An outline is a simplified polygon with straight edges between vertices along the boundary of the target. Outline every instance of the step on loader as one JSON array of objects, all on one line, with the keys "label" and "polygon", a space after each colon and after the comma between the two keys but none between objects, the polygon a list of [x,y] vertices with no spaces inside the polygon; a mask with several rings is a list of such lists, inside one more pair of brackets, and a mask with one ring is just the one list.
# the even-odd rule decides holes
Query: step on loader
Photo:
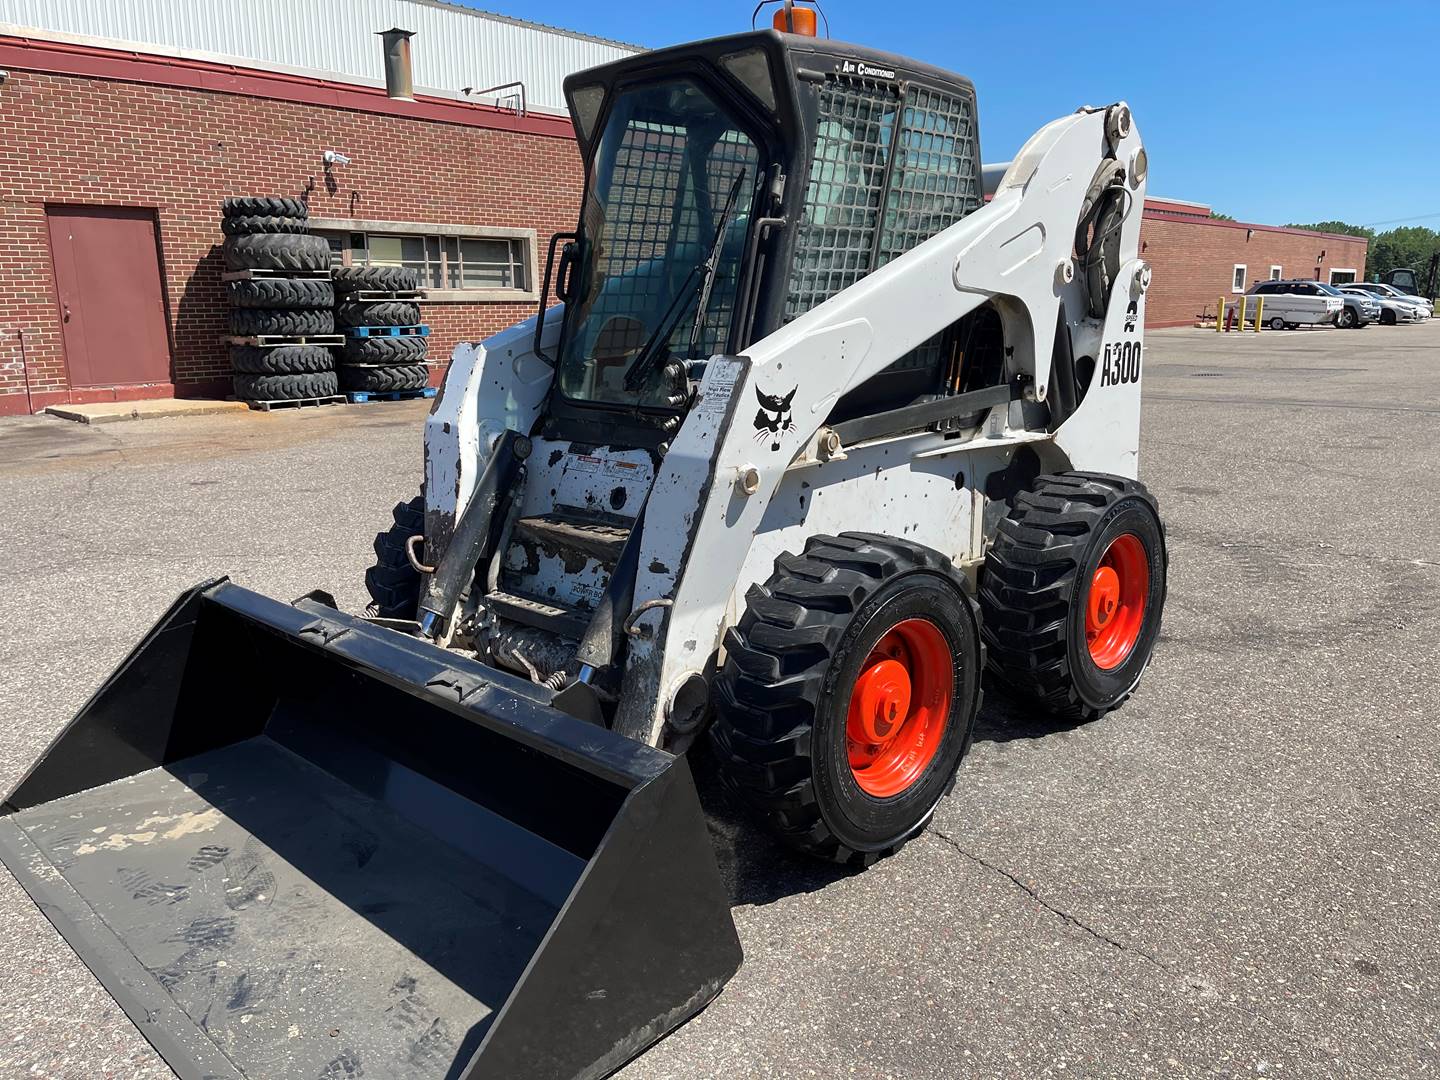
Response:
[{"label": "step on loader", "polygon": [[[607,1075],[705,1006],[742,961],[685,751],[704,737],[726,789],[787,845],[822,858],[864,867],[923,830],[969,746],[984,677],[1027,706],[1083,722],[1118,706],[1135,690],[1158,636],[1166,579],[1166,543],[1154,500],[1136,479],[1147,267],[1137,256],[1147,157],[1125,104],[1082,108],[1041,128],[1008,163],[981,165],[973,85],[926,64],[805,34],[764,30],[641,54],[569,77],[565,88],[587,179],[577,229],[550,240],[536,318],[456,351],[425,428],[423,490],[377,538],[368,615],[345,615],[322,592],[281,604],[221,578],[185,593],[18,784],[0,811],[0,857],[181,1078],[565,1079]],[[785,29],[813,23],[786,4]]]}]

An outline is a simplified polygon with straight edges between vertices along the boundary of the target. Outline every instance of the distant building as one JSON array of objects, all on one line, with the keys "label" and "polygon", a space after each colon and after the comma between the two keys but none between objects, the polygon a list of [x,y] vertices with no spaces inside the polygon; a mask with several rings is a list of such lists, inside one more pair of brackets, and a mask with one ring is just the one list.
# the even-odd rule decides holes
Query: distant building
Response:
[{"label": "distant building", "polygon": [[1368,247],[1366,238],[1211,218],[1208,205],[1148,197],[1143,210],[1140,256],[1153,266],[1153,282],[1146,302],[1146,320],[1149,327],[1191,326],[1202,316],[1215,314],[1222,295],[1228,300],[1245,292],[1250,285],[1262,280],[1307,278],[1334,284],[1363,280]]},{"label": "distant building", "polygon": [[[233,195],[305,196],[314,230],[325,232],[340,259],[415,266],[431,294],[422,316],[432,327],[433,382],[457,341],[477,339],[534,314],[543,246],[554,231],[573,228],[582,188],[581,168],[560,88],[565,74],[640,51],[634,47],[424,0],[256,0],[226,5],[160,0],[118,4],[0,0],[0,20],[26,18],[28,25],[0,22],[0,108],[5,124],[6,168],[0,183],[0,415],[31,412],[56,403],[225,394],[230,390],[220,259],[222,198]],[[379,32],[396,26],[414,32],[413,101],[387,97]],[[325,168],[324,151],[343,153],[351,162]]]},{"label": "distant building", "polygon": [[[312,228],[326,235],[340,261],[412,265],[430,294],[422,316],[431,327],[432,383],[458,341],[478,339],[535,313],[543,248],[553,232],[574,228],[584,178],[560,89],[565,74],[641,51],[636,47],[426,0],[248,0],[243,4],[198,4],[190,0],[134,0],[125,4],[59,0],[0,0],[0,99],[8,153],[0,190],[0,415],[30,412],[58,403],[225,394],[230,388],[221,270],[220,201],[231,195],[301,195],[309,201]],[[1211,219],[1207,206],[1151,198],[1143,209],[1142,254],[1155,268],[1147,310],[1150,326],[1188,325],[1255,280],[1278,276],[1340,281],[1364,276],[1365,240]],[[413,100],[387,95],[378,30],[413,30]],[[350,161],[326,167],[327,149]]]}]

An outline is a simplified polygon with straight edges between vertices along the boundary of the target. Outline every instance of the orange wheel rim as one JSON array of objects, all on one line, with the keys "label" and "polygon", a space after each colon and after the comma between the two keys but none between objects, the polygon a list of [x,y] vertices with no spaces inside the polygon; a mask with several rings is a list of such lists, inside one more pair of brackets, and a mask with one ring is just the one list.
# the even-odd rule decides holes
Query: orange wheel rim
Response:
[{"label": "orange wheel rim", "polygon": [[1113,670],[1125,662],[1137,643],[1144,621],[1150,578],[1148,558],[1143,544],[1135,533],[1125,533],[1115,538],[1106,548],[1092,576],[1085,598],[1085,636],[1091,660],[1102,670]]},{"label": "orange wheel rim", "polygon": [[876,644],[863,665],[852,692],[847,718],[846,737],[849,765],[859,788],[875,798],[890,798],[905,792],[920,779],[939,751],[947,725],[953,691],[953,655],[941,630],[928,619],[912,618],[895,625]]}]

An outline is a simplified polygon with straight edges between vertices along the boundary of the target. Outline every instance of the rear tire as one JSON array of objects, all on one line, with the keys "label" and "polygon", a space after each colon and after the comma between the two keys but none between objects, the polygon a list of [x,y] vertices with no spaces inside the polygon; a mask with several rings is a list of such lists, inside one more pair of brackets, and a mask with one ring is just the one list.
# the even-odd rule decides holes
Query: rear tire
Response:
[{"label": "rear tire", "polygon": [[331,371],[304,374],[236,374],[233,379],[236,396],[242,400],[253,401],[291,400],[337,396],[336,374]]},{"label": "rear tire", "polygon": [[362,301],[342,300],[338,306],[336,316],[339,326],[346,327],[375,326],[379,327],[419,325],[420,316],[418,305],[412,302],[396,301]]},{"label": "rear tire", "polygon": [[329,269],[331,256],[328,242],[321,236],[271,233],[254,234],[228,237],[222,247],[225,268],[230,271],[261,269],[281,271],[304,271]]},{"label": "rear tire", "polygon": [[411,364],[374,367],[366,366],[342,365],[338,370],[341,389],[348,391],[386,392],[421,389],[428,385],[428,367],[424,364]]},{"label": "rear tire", "polygon": [[237,217],[270,216],[303,219],[308,218],[308,204],[301,200],[282,197],[234,197],[223,200],[222,211],[225,218]]},{"label": "rear tire", "polygon": [[1016,496],[1010,513],[1000,523],[982,571],[980,594],[991,673],[1012,695],[1049,712],[1072,720],[1089,720],[1119,706],[1133,693],[1152,655],[1159,632],[1166,590],[1167,558],[1163,528],[1154,499],[1140,482],[1091,472],[1041,476]]},{"label": "rear tire", "polygon": [[343,353],[345,364],[384,366],[423,363],[427,354],[427,338],[419,335],[383,336],[347,339]]},{"label": "rear tire", "polygon": [[377,562],[366,570],[365,581],[371,597],[370,611],[381,618],[412,619],[417,615],[421,576],[410,563],[406,553],[406,545],[411,537],[424,533],[424,492],[409,501],[396,504],[392,511],[393,522],[390,528],[376,535],[373,545]]},{"label": "rear tire", "polygon": [[1270,319],[1268,324],[1272,330],[1278,331],[1288,328],[1288,324],[1280,317],[1275,317]]},{"label": "rear tire", "polygon": [[308,232],[308,223],[304,218],[252,215],[223,217],[221,224],[222,231],[226,236],[271,233],[301,234]]},{"label": "rear tire", "polygon": [[379,291],[383,292],[412,291],[418,288],[419,279],[416,271],[410,268],[383,266],[366,267],[338,266],[333,269],[333,279],[337,294],[343,295],[358,291]]},{"label": "rear tire", "polygon": [[331,282],[323,279],[266,277],[226,283],[228,304],[233,308],[277,309],[334,308],[335,293]]},{"label": "rear tire", "polygon": [[236,346],[231,348],[232,367],[235,372],[246,374],[303,374],[333,371],[335,366],[333,354],[324,347],[301,345],[272,347]]},{"label": "rear tire", "polygon": [[921,830],[948,789],[972,736],[984,659],[977,606],[963,590],[948,559],[928,549],[883,535],[847,533],[808,538],[804,555],[781,555],[767,584],[749,589],[745,613],[726,636],[727,659],[717,681],[717,710],[711,736],[725,787],[788,845],[837,862],[865,865],[892,851]]},{"label": "rear tire", "polygon": [[326,309],[293,310],[288,309],[232,308],[229,315],[230,327],[233,334],[243,336],[260,335],[307,336],[333,333],[335,328],[333,311]]}]

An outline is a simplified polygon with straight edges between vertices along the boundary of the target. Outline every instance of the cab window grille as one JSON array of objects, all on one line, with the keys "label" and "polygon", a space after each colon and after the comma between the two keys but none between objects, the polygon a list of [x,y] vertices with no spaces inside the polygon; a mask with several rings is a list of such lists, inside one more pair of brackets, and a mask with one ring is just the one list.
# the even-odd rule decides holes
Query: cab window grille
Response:
[{"label": "cab window grille", "polygon": [[[784,316],[787,323],[979,208],[981,197],[972,99],[914,84],[901,89],[898,85],[833,75],[820,90],[815,147]],[[937,335],[885,369],[889,372],[940,368],[943,335]]]}]

